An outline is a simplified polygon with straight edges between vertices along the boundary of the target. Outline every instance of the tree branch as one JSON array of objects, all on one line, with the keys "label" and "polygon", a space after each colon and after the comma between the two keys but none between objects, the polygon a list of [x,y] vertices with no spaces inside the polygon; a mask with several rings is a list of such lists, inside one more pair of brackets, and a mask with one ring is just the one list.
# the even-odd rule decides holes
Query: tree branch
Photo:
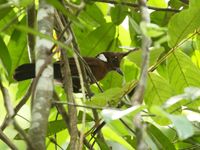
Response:
[{"label": "tree branch", "polygon": [[[146,36],[145,31],[143,31],[142,34],[142,51],[143,49],[142,58],[142,64],[141,68],[140,77],[138,85],[134,94],[131,98],[133,106],[134,105],[141,105],[143,102],[143,98],[146,85],[146,82],[148,74],[149,59],[150,55],[149,49],[151,44],[151,39],[147,34]],[[148,149],[146,144],[144,140],[144,135],[146,127],[145,124],[142,123],[142,118],[140,113],[134,117],[134,121],[133,122],[136,127],[136,133],[137,145],[137,149],[140,150]],[[142,20],[140,24],[147,28],[144,30],[148,30],[147,27],[150,22],[150,16],[148,11],[148,7],[146,5],[146,0],[138,0],[140,8]]]},{"label": "tree branch", "polygon": [[[139,8],[139,4],[137,4],[129,2],[118,1],[110,0],[92,0],[90,1],[99,2],[113,4],[118,4],[125,5],[130,7]],[[180,10],[168,8],[161,8],[149,6],[146,7],[149,9],[151,9],[157,11],[161,11],[176,12],[174,13],[180,12]]]},{"label": "tree branch", "polygon": [[[34,150],[42,150],[46,149],[45,143],[45,139],[47,131],[48,118],[51,105],[51,101],[53,94],[53,69],[52,64],[48,64],[47,66],[42,73],[39,79],[35,89],[31,115],[31,125],[29,131],[29,137],[33,142],[34,140]],[[38,27],[39,32],[45,33],[46,34],[50,36],[52,36],[54,17],[54,8],[51,6],[47,4],[45,0],[40,0],[39,8],[37,17]],[[45,63],[46,58],[48,58],[50,53],[50,49],[53,45],[54,44],[45,39],[40,39],[42,38],[38,37],[36,39],[35,53],[36,59],[36,76],[39,71],[40,71],[40,67]],[[31,149],[30,146],[29,149]]]},{"label": "tree branch", "polygon": [[[63,65],[62,69],[63,73],[63,84],[65,92],[67,96],[67,101],[71,103],[75,103],[75,101],[73,95],[73,89],[71,73],[69,65],[69,62],[65,50],[61,50],[62,59]],[[68,105],[69,122],[70,140],[70,149],[77,150],[78,150],[79,137],[77,125],[77,111],[75,106],[72,106]]]}]

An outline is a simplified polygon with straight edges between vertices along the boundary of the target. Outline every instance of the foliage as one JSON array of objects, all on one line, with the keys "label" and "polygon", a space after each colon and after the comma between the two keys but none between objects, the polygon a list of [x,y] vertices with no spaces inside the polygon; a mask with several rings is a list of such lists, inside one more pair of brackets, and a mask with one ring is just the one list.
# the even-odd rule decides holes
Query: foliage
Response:
[{"label": "foliage", "polygon": [[[86,133],[86,139],[95,141],[95,149],[124,149],[136,149],[135,128],[133,124],[132,119],[139,111],[142,115],[143,121],[146,126],[145,141],[150,149],[200,149],[200,134],[199,136],[200,129],[200,63],[200,0],[190,0],[188,4],[180,0],[171,0],[167,2],[163,0],[149,0],[147,4],[152,10],[150,15],[151,23],[147,26],[142,26],[141,21],[140,12],[138,7],[132,7],[129,3],[136,3],[136,1],[115,1],[115,4],[109,4],[99,0],[85,1],[85,5],[84,9],[72,7],[72,11],[67,10],[58,2],[49,0],[49,3],[59,10],[72,21],[72,29],[79,47],[81,55],[94,57],[99,53],[105,51],[128,51],[124,47],[141,47],[141,35],[142,31],[152,39],[152,43],[150,51],[150,62],[147,85],[145,92],[143,105],[137,106],[131,106],[131,97],[138,82],[142,59],[142,50],[129,54],[120,65],[124,73],[123,78],[115,72],[111,72],[99,83],[104,91],[102,94],[96,85],[90,85],[94,95],[91,99],[84,102],[81,94],[75,94],[76,102],[80,105],[87,106],[84,110],[83,107],[77,107],[79,113],[78,118],[78,122],[81,130],[83,114],[86,108],[86,116],[84,132]],[[27,28],[27,23],[25,10],[32,1],[25,0],[18,4],[3,0],[0,4],[0,79],[8,90],[11,96],[13,104],[17,104],[26,93],[31,82],[23,82],[17,83],[12,78],[14,70],[17,66],[28,62],[27,39],[28,32],[39,36],[43,36],[33,29]],[[57,136],[57,144],[66,149],[69,138],[69,135],[61,116],[57,115],[57,111],[53,106],[49,118],[49,123],[47,137],[47,149],[54,149],[55,143],[50,139]],[[101,119],[108,123],[101,129],[107,143],[106,144],[101,141],[99,137],[92,138],[93,128],[96,127],[92,113],[91,108],[96,108]],[[23,119],[30,120],[30,104],[24,104],[16,117],[18,122],[25,131],[30,125]],[[16,144],[19,149],[25,149],[25,144],[16,131],[14,133],[12,128],[7,128],[6,134]],[[56,85],[55,89],[59,96],[61,102],[65,102],[65,96],[62,87]],[[3,105],[3,97],[0,93],[0,98],[2,115],[0,117],[2,123],[6,113]],[[0,142],[0,149],[8,149],[4,142]],[[78,6],[81,1],[73,1],[73,4]],[[124,104],[121,108],[117,108],[122,101]],[[81,11],[78,16],[75,15],[77,11]],[[62,42],[56,44],[63,46]]]}]

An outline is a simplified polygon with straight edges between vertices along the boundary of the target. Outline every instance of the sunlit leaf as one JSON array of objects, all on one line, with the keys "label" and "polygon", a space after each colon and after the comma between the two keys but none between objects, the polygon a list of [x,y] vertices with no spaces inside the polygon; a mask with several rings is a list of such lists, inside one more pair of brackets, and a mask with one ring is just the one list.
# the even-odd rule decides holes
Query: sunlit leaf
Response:
[{"label": "sunlit leaf", "polygon": [[169,98],[164,105],[165,108],[169,107],[175,104],[176,103],[177,103],[182,100],[186,99],[187,100],[195,100],[200,97],[200,88],[194,87],[188,87],[184,89],[184,93],[179,95],[174,96]]},{"label": "sunlit leaf", "polygon": [[[162,47],[158,48],[154,48],[150,50],[150,63],[149,61],[150,65],[149,63],[150,66],[155,63],[158,59],[160,55],[164,50],[164,48]],[[142,59],[142,51],[140,50],[138,51],[137,51],[133,53],[129,54],[128,59],[132,61],[139,67],[141,67]]]},{"label": "sunlit leaf", "polygon": [[129,114],[135,115],[135,114],[139,112],[146,107],[142,105],[140,106],[133,106],[124,110],[107,109],[102,110],[101,115],[102,113],[102,115],[106,121],[110,121],[114,120],[119,119]]},{"label": "sunlit leaf", "polygon": [[100,26],[94,30],[84,37],[80,44],[81,52],[83,55],[90,56],[94,56],[103,51],[106,51],[110,43],[111,43],[115,36],[115,31],[116,31],[115,27],[113,23],[107,23]]},{"label": "sunlit leaf", "polygon": [[189,57],[183,53],[179,51],[175,51],[170,57],[167,62],[167,66],[169,78],[169,82],[172,86],[175,94],[177,94],[182,93],[184,88],[190,86],[199,87],[200,83],[200,77],[199,79],[200,74],[200,70],[194,65]]},{"label": "sunlit leaf", "polygon": [[[27,34],[23,32],[16,30],[15,29],[8,44],[8,48],[12,61],[12,66],[11,71],[9,75],[9,81],[11,82],[13,79],[12,78],[14,70],[16,67],[23,63],[28,62],[28,57],[27,46],[27,42],[26,38]],[[24,20],[22,20],[21,24],[25,24],[25,17]]]},{"label": "sunlit leaf", "polygon": [[147,129],[148,134],[151,136],[152,136],[153,140],[154,138],[157,140],[154,140],[156,144],[159,148],[159,149],[174,150],[176,149],[173,144],[168,137],[167,137],[163,134],[161,130],[152,124],[148,124]]},{"label": "sunlit leaf", "polygon": [[169,23],[168,27],[169,33],[169,46],[172,47],[176,46],[178,44],[191,33],[193,32],[200,27],[200,17],[199,13],[200,9],[200,1],[198,0],[192,0],[190,4],[190,5],[189,9],[181,11],[181,12],[173,16]]},{"label": "sunlit leaf", "polygon": [[117,25],[121,24],[122,22],[125,18],[127,14],[127,9],[128,11],[127,7],[123,7],[125,6],[118,4],[120,5],[114,5],[116,6],[112,7],[110,11],[111,15],[112,22],[116,24]]},{"label": "sunlit leaf", "polygon": [[2,38],[0,36],[0,49],[1,47],[0,54],[0,59],[3,64],[3,65],[5,68],[5,69],[7,72],[9,74],[11,70],[12,63],[10,55],[7,47],[4,42]]},{"label": "sunlit leaf", "polygon": [[192,125],[189,121],[185,116],[171,115],[169,117],[172,122],[172,123],[176,130],[180,139],[183,140],[188,138],[194,134],[194,130]]}]

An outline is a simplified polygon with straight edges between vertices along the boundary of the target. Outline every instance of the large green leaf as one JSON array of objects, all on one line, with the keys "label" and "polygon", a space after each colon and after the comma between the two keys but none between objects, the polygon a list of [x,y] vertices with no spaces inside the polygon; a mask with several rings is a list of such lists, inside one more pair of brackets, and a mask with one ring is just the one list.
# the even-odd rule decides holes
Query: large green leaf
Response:
[{"label": "large green leaf", "polygon": [[156,139],[154,140],[156,144],[159,148],[160,149],[171,150],[175,150],[175,148],[173,144],[168,138],[168,137],[163,134],[161,130],[152,124],[148,124],[147,129],[148,134],[150,135],[152,139]]},{"label": "large green leaf", "polygon": [[172,47],[176,46],[178,44],[191,33],[193,32],[200,27],[200,14],[199,16],[200,8],[200,1],[198,0],[193,0],[191,1],[190,2],[190,6],[188,10],[185,10],[173,16],[169,23],[168,27],[169,33],[169,46]]},{"label": "large green leaf", "polygon": [[[11,6],[8,6],[8,7],[1,9],[0,10],[1,14],[0,12],[0,20],[4,17],[9,13],[10,10],[11,12]],[[0,7],[3,3],[4,5],[9,3],[8,2],[7,0],[0,0]]]},{"label": "large green leaf", "polygon": [[156,106],[152,106],[151,109],[152,112],[158,116],[165,118],[170,120],[170,123],[172,123],[173,127],[176,131],[178,135],[180,140],[182,140],[186,139],[190,137],[194,134],[194,129],[191,123],[185,116],[181,115],[172,115],[163,110],[161,107]]},{"label": "large green leaf", "polygon": [[111,71],[113,72],[108,73],[104,79],[99,82],[102,84],[102,88],[105,90],[116,87],[121,87],[122,83],[122,76],[118,73],[115,71]]},{"label": "large green leaf", "polygon": [[6,45],[1,37],[0,38],[0,59],[4,66],[6,71],[7,71],[8,75],[9,74],[11,69],[12,63],[10,55]]},{"label": "large green leaf", "polygon": [[110,89],[103,92],[105,93],[101,93],[94,95],[96,96],[93,96],[91,101],[87,101],[86,104],[93,106],[97,106],[104,107],[108,104],[112,105],[116,105],[120,98],[123,93],[122,89],[120,88],[112,88]]},{"label": "large green leaf", "polygon": [[113,88],[111,88],[107,90],[102,93],[98,93],[93,96],[91,101],[87,101],[86,104],[93,106],[97,106],[104,107],[108,104],[110,105],[108,106],[116,106],[121,99],[123,97],[128,93],[132,91],[135,86],[137,81],[132,81],[127,83],[121,88],[117,87]]},{"label": "large green leaf", "polygon": [[179,51],[175,51],[167,61],[167,67],[168,71],[169,81],[176,95],[177,94],[182,93],[184,88],[189,86],[193,86],[200,87],[200,70],[194,65],[189,57],[183,53]]},{"label": "large green leaf", "polygon": [[[145,92],[145,98],[144,96],[145,104],[147,104],[149,109],[151,106],[155,105],[160,106],[169,98],[173,95],[173,92],[171,87],[167,81],[167,80],[160,76],[155,73],[149,73],[148,77],[147,88]],[[153,116],[152,119],[156,122],[161,125],[167,125],[169,124],[169,120],[165,117],[159,116]],[[150,111],[151,113],[151,108]]]},{"label": "large green leaf", "polygon": [[89,56],[93,56],[103,51],[106,51],[108,47],[114,38],[115,36],[115,30],[116,32],[115,25],[112,23],[107,23],[100,26],[94,30],[84,37],[80,44],[81,53],[84,55]]},{"label": "large green leaf", "polygon": [[119,4],[120,5],[115,5],[115,7],[112,7],[110,11],[111,15],[112,22],[116,24],[117,25],[121,24],[122,22],[125,18],[128,12],[127,9],[128,11],[127,7]]},{"label": "large green leaf", "polygon": [[4,33],[9,35],[12,34],[12,33],[14,29],[13,24],[15,24],[11,21],[16,17],[18,17],[15,15],[17,15],[15,11],[12,10],[7,13],[6,14],[0,21],[0,30],[1,34]]},{"label": "large green leaf", "polygon": [[[9,42],[8,45],[9,52],[12,60],[12,66],[11,71],[9,75],[9,81],[11,81],[13,80],[12,77],[14,70],[16,67],[23,63],[28,62],[27,44],[27,34],[23,32],[18,30],[14,30],[12,34]],[[25,24],[25,21],[26,17],[24,17],[20,24]]]},{"label": "large green leaf", "polygon": [[[150,66],[154,64],[158,59],[160,55],[164,50],[164,48],[162,47],[158,48],[155,48],[151,49],[150,54],[150,60],[149,64]],[[142,51],[140,50],[138,51],[137,51],[133,53],[129,54],[128,58],[129,60],[134,62],[138,67],[141,67],[142,59]]]},{"label": "large green leaf", "polygon": [[172,123],[176,130],[180,139],[182,140],[186,139],[190,137],[194,134],[194,130],[192,125],[190,121],[189,123],[189,121],[185,116],[171,115],[169,117],[172,122]]},{"label": "large green leaf", "polygon": [[69,9],[67,9],[58,1],[51,0],[47,0],[48,3],[52,5],[57,9],[63,13],[66,17],[70,18],[70,20],[72,20],[74,24],[76,24],[78,27],[83,28],[84,28],[82,24],[81,24],[79,20],[74,14],[69,11]]},{"label": "large green leaf", "polygon": [[90,4],[86,5],[85,9],[80,13],[79,17],[82,22],[84,22],[84,24],[88,26],[89,24],[91,28],[93,28],[99,26],[100,24],[104,24],[106,22],[104,18],[103,14],[100,9],[96,6],[96,4]]},{"label": "large green leaf", "polygon": [[194,101],[198,99],[199,99],[200,95],[200,88],[194,87],[188,87],[184,89],[184,93],[182,94],[181,94],[171,97],[165,102],[164,107],[167,108],[186,99],[187,100],[189,100],[186,102],[190,101]]},{"label": "large green leaf", "polygon": [[150,108],[153,105],[161,105],[169,98],[173,95],[173,91],[172,88],[167,81],[167,80],[160,76],[155,73],[149,73],[148,77],[147,88],[145,94],[145,102]]},{"label": "large green leaf", "polygon": [[126,58],[123,62],[122,69],[124,74],[124,78],[126,82],[129,82],[133,80],[136,80],[139,74],[139,70],[137,66],[131,61],[127,59]]}]

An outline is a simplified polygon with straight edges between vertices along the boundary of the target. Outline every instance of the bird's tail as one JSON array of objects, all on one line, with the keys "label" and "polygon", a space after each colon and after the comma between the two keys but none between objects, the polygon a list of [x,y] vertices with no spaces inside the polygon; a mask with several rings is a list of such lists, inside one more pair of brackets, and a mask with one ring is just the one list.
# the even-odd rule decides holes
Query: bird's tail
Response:
[{"label": "bird's tail", "polygon": [[[35,78],[35,63],[30,63],[28,64],[24,64],[20,66],[18,66],[15,70],[13,77],[16,81],[21,81],[29,79]],[[61,81],[62,79],[61,69],[60,64],[61,63],[57,62],[53,64],[54,70],[54,79]]]},{"label": "bird's tail", "polygon": [[33,78],[35,77],[35,64],[33,63],[29,64],[24,64],[16,68],[14,73],[13,78],[18,81],[21,81]]}]

